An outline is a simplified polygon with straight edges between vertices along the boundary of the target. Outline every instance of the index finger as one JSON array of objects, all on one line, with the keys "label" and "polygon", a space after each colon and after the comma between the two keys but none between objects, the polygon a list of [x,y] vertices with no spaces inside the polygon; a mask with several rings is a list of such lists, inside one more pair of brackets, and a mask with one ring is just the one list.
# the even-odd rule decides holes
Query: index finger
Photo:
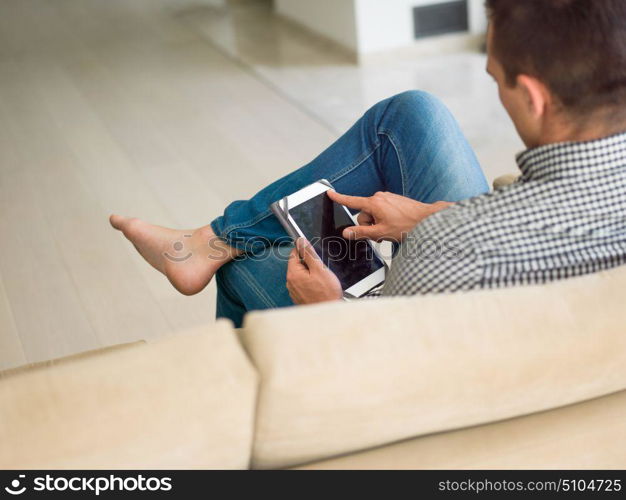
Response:
[{"label": "index finger", "polygon": [[326,191],[330,199],[342,205],[358,210],[366,210],[369,205],[369,199],[364,197],[360,197],[340,194],[333,190]]}]

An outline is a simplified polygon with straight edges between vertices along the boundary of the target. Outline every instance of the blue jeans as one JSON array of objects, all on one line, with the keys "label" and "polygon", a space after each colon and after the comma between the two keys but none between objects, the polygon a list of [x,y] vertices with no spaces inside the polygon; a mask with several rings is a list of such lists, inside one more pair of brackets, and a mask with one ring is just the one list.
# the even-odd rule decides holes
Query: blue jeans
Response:
[{"label": "blue jeans", "polygon": [[247,311],[288,306],[293,305],[286,288],[286,267],[291,245],[285,244],[286,233],[269,208],[270,204],[322,178],[329,180],[339,193],[367,197],[378,191],[389,191],[426,203],[441,201],[459,201],[488,192],[488,185],[474,153],[448,109],[435,96],[419,91],[408,91],[377,103],[339,139],[310,163],[269,185],[249,200],[232,202],[211,224],[214,232],[234,248],[254,248],[253,256],[239,258],[223,266],[216,275],[218,289],[217,316],[229,318],[239,327]]}]

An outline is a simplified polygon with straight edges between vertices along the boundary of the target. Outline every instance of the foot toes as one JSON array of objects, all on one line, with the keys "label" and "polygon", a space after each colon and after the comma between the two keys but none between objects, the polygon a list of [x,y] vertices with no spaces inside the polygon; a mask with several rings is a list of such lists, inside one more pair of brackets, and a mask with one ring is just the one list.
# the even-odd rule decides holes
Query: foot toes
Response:
[{"label": "foot toes", "polygon": [[140,219],[136,218],[127,217],[118,215],[111,215],[109,220],[111,224],[114,228],[123,232],[126,237],[132,239],[140,235],[141,226],[142,227],[146,226]]}]

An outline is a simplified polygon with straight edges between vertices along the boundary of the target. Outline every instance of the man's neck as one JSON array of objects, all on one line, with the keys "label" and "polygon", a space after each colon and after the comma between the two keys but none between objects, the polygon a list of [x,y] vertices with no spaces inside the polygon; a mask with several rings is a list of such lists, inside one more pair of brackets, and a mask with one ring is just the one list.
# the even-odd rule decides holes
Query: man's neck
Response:
[{"label": "man's neck", "polygon": [[543,145],[566,142],[580,142],[596,140],[611,136],[622,132],[626,132],[626,120],[616,120],[615,117],[605,114],[584,120],[559,118],[547,123],[542,135],[539,139],[539,146]]}]

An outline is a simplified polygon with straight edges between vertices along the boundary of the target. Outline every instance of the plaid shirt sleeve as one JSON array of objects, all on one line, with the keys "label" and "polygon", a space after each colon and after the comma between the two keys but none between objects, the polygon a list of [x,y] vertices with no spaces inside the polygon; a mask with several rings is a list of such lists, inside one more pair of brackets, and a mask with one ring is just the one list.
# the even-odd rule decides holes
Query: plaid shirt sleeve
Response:
[{"label": "plaid shirt sleeve", "polygon": [[408,236],[402,244],[393,260],[392,266],[383,288],[367,295],[368,298],[387,296],[409,295],[466,291],[479,287],[482,276],[482,267],[476,250],[472,245],[472,240],[469,236],[472,231],[472,221],[460,219],[453,208],[430,217],[417,226]]},{"label": "plaid shirt sleeve", "polygon": [[550,144],[527,150],[516,157],[522,176],[513,184],[461,202],[426,219],[415,228],[399,249],[380,295],[385,296],[441,293],[541,284],[591,273],[626,264],[626,132],[591,141]]}]

